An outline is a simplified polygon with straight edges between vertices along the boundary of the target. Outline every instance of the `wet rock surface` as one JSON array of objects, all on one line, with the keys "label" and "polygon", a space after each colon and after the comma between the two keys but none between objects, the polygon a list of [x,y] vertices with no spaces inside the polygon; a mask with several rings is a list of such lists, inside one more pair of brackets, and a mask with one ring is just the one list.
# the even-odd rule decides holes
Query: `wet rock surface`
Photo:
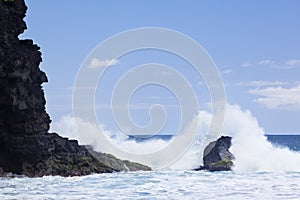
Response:
[{"label": "wet rock surface", "polygon": [[231,140],[232,138],[228,136],[223,136],[219,138],[219,139],[208,144],[204,150],[203,161],[203,166],[202,166],[195,170],[199,170],[218,171],[230,171],[233,166],[233,162],[234,156],[229,150],[229,149],[231,145]]}]

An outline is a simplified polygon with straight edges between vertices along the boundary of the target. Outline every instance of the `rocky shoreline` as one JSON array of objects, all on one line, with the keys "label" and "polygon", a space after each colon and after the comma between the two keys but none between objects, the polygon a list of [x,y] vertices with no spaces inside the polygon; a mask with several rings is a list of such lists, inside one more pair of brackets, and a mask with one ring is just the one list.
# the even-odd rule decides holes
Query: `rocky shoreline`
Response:
[{"label": "rocky shoreline", "polygon": [[47,175],[57,175],[66,176],[85,175],[93,173],[100,173],[124,171],[152,170],[148,167],[140,164],[127,161],[123,161],[111,155],[97,152],[90,153],[85,146],[80,146],[76,140],[71,140],[61,137],[55,133],[49,133],[50,118],[45,109],[45,99],[42,84],[48,81],[45,73],[39,69],[39,65],[42,60],[39,48],[32,40],[21,40],[17,37],[27,28],[23,19],[25,16],[27,8],[23,0],[0,0],[0,109],[0,175],[4,176],[8,173],[21,174],[31,177],[35,177]]}]

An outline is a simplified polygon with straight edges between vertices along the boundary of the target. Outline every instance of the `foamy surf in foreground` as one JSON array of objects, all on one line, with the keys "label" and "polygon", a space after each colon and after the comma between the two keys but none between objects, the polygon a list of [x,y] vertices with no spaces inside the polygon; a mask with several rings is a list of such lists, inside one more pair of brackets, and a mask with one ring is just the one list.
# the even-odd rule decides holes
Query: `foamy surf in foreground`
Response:
[{"label": "foamy surf in foreground", "polygon": [[[233,105],[226,105],[226,113],[223,130],[223,135],[228,135],[233,137],[231,151],[235,155],[234,166],[234,171],[239,172],[278,172],[287,171],[300,172],[300,153],[292,151],[286,148],[275,146],[270,143],[265,136],[264,130],[260,127],[257,121],[248,110],[242,110],[239,106]],[[119,148],[126,151],[139,154],[156,152],[168,145],[170,141],[158,138],[139,141],[131,139],[126,135],[122,133],[112,133],[106,130],[102,127],[98,128],[98,126],[82,120],[78,120],[77,126],[82,126],[86,133],[85,137],[86,144],[92,145],[96,150],[108,153],[112,153],[107,149],[105,149],[105,142],[97,140],[96,134],[100,131],[104,132],[110,142]],[[198,167],[202,164],[202,155],[203,147],[210,141],[216,139],[215,136],[206,140],[204,137],[208,130],[211,120],[211,113],[204,111],[199,111],[199,115],[193,120],[198,123],[199,127],[198,132],[198,136],[191,147],[185,152],[183,156],[168,167],[168,169],[177,170],[189,170]],[[53,123],[52,130],[57,132],[64,136],[78,140],[74,130],[74,121],[71,116],[64,116],[59,122]],[[155,169],[155,163],[150,161],[147,163]],[[122,157],[122,155],[114,155],[123,159],[132,159],[129,157]]]},{"label": "foamy surf in foreground", "polygon": [[201,171],[154,171],[150,172],[119,173],[105,174],[100,174],[78,177],[60,177],[56,176],[52,177],[32,178],[18,178],[10,179],[0,178],[0,199],[64,199],[68,200],[83,199],[161,199],[258,199],[270,199],[274,200],[279,199],[299,199],[300,189],[300,173],[295,172],[285,173],[244,173],[222,172],[212,173]]}]

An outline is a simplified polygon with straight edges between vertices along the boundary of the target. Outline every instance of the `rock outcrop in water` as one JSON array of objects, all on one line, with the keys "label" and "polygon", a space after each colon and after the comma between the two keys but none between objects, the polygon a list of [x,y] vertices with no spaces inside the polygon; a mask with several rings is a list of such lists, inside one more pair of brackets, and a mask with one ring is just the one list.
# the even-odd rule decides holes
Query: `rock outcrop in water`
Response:
[{"label": "rock outcrop in water", "polygon": [[229,150],[229,149],[231,145],[231,139],[233,138],[226,136],[222,136],[221,138],[208,144],[204,150],[203,161],[203,166],[195,170],[221,171],[228,171],[232,169],[234,156],[233,155]]},{"label": "rock outcrop in water", "polygon": [[42,83],[47,82],[46,74],[40,70],[39,65],[42,60],[38,45],[33,44],[33,40],[19,40],[18,35],[22,33],[26,29],[26,25],[23,20],[27,8],[23,0],[0,0],[0,175],[10,172],[18,174],[24,174],[28,176],[59,175],[66,176],[129,170],[150,170],[150,168],[140,164],[127,161],[122,161],[108,154],[93,152],[97,159],[83,146],[78,145],[77,141],[61,137],[55,133],[48,133],[49,127],[51,120],[45,110],[45,101]]}]

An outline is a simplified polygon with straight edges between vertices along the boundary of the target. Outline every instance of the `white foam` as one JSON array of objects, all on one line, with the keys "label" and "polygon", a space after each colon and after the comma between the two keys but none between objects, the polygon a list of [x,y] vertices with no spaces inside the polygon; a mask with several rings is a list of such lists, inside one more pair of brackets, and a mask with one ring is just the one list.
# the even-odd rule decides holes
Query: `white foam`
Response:
[{"label": "white foam", "polygon": [[[232,136],[232,144],[230,151],[235,155],[234,166],[234,171],[241,172],[268,172],[291,171],[300,171],[300,153],[292,151],[287,148],[280,147],[272,145],[266,138],[264,130],[259,125],[257,119],[253,116],[249,110],[242,110],[238,105],[226,105],[226,113],[223,130],[223,135],[227,135]],[[209,121],[205,121],[201,120],[200,123],[209,124]]]},{"label": "white foam", "polygon": [[[238,172],[255,172],[266,171],[270,172],[287,171],[300,171],[300,153],[291,151],[287,148],[282,148],[274,146],[270,143],[264,135],[264,131],[259,125],[256,119],[249,110],[242,110],[238,105],[227,105],[223,131],[223,135],[228,135],[233,137],[232,142],[232,146],[229,150],[235,155],[234,166],[234,170]],[[78,141],[84,141],[84,144],[92,145],[94,149],[102,152],[111,153],[109,148],[106,148],[105,141],[97,140],[97,134],[101,130],[107,137],[108,141],[123,150],[132,153],[143,154],[155,152],[165,147],[170,142],[162,139],[154,139],[143,142],[138,142],[134,140],[130,140],[128,136],[122,133],[112,133],[94,124],[81,120],[77,120],[77,126],[81,126],[82,130],[86,130],[86,135]],[[214,140],[217,135],[205,141],[203,137],[208,130],[211,120],[211,113],[204,111],[200,111],[198,116],[192,123],[198,123],[199,127],[199,134],[194,143],[185,153],[184,155],[170,166],[170,169],[194,169],[202,164],[202,156],[203,148],[209,141]],[[74,130],[74,119],[70,116],[64,116],[60,121],[52,124],[51,131],[55,131],[63,136],[75,139],[79,139]],[[132,159],[129,157],[122,157],[122,155],[114,155],[122,159]],[[155,163],[147,162],[151,167],[155,167]]]}]

